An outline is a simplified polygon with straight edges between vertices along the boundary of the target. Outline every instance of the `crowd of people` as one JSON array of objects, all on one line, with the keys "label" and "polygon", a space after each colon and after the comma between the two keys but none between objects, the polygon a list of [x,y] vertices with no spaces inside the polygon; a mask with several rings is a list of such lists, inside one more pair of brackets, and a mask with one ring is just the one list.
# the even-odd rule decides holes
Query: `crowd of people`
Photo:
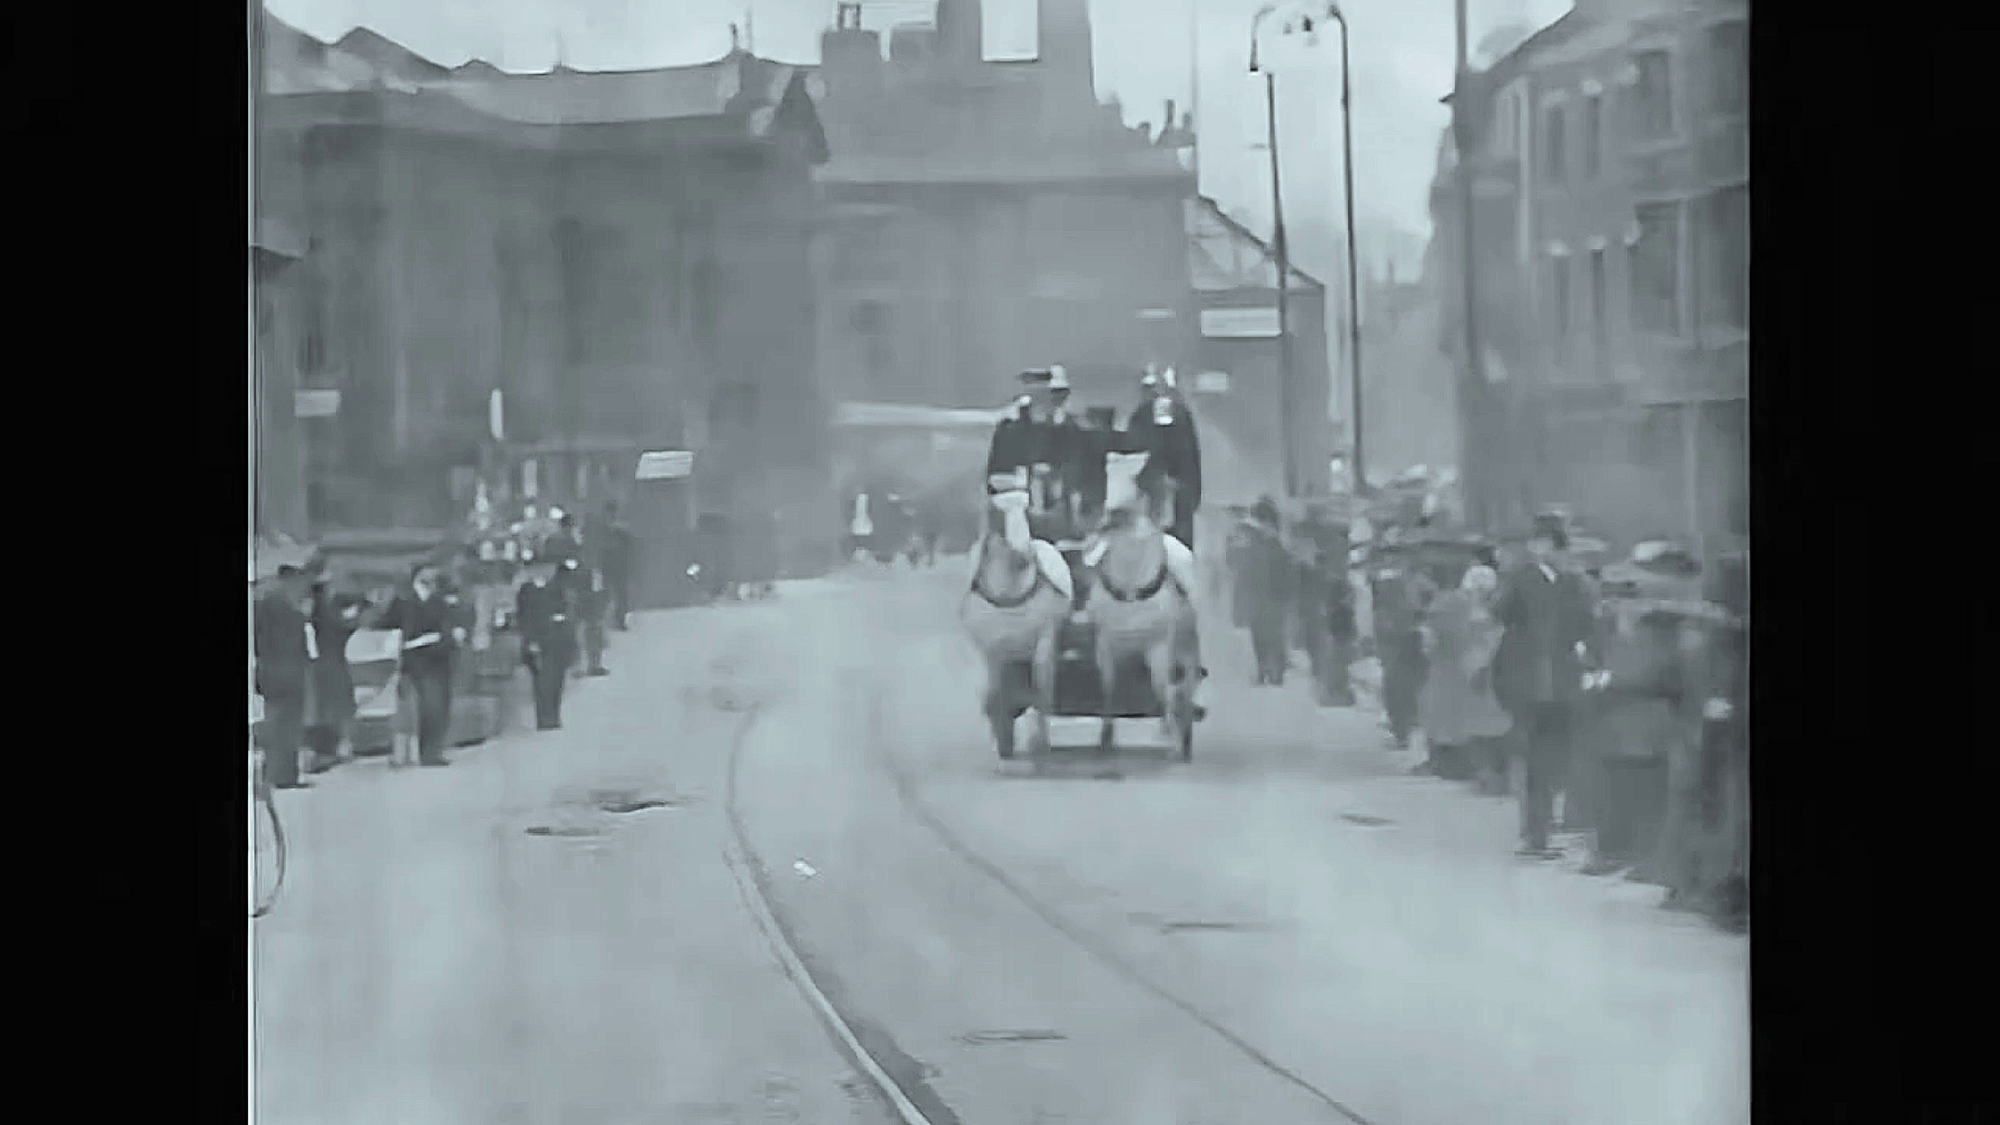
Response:
[{"label": "crowd of people", "polygon": [[487,517],[408,567],[407,578],[390,591],[363,592],[321,551],[302,552],[253,586],[252,689],[264,703],[257,733],[268,781],[276,788],[304,788],[308,776],[353,756],[358,684],[349,660],[350,640],[363,629],[391,637],[393,670],[392,762],[445,767],[454,738],[455,700],[468,690],[498,691],[505,707],[517,665],[527,670],[538,730],[560,729],[565,684],[572,676],[604,676],[607,630],[625,630],[630,610],[631,536],[609,502],[590,519],[588,532],[570,513],[525,505],[521,517],[501,528]]},{"label": "crowd of people", "polygon": [[[1380,698],[1389,741],[1401,749],[1421,738],[1426,758],[1415,769],[1519,801],[1519,855],[1532,861],[1557,858],[1556,837],[1577,834],[1590,843],[1586,874],[1626,876],[1666,886],[1668,904],[1705,911],[1728,926],[1745,924],[1748,836],[1746,682],[1747,552],[1723,552],[1708,567],[1670,540],[1647,541],[1609,565],[1560,511],[1543,512],[1528,529],[1493,542],[1428,526],[1429,519],[1369,531],[1370,542],[1351,549],[1348,519],[1313,506],[1285,518],[1269,498],[1237,510],[1226,561],[1234,624],[1249,633],[1259,685],[1282,684],[1296,650],[1304,650],[1320,703],[1352,706],[1351,661],[1371,647],[1380,670]],[[1366,602],[1370,636],[1358,636],[1359,605]]]}]

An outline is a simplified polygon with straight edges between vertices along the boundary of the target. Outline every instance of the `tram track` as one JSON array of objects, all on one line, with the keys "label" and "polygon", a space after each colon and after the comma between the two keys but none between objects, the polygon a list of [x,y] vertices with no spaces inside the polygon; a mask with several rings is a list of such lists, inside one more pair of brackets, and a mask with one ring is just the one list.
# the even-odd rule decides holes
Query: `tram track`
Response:
[{"label": "tram track", "polygon": [[[844,997],[835,973],[815,961],[785,917],[770,883],[771,866],[755,847],[738,798],[744,751],[765,709],[760,705],[741,714],[732,735],[723,800],[731,837],[724,856],[747,908],[782,966],[855,1070],[867,1079],[880,1101],[902,1125],[966,1125],[925,1081],[925,1067],[902,1053],[887,1035],[872,1027]],[[966,843],[920,796],[915,779],[889,749],[883,736],[881,685],[869,684],[865,701],[870,763],[890,781],[905,814],[952,857],[994,883],[1062,939],[1130,985],[1174,1009],[1261,1070],[1301,1091],[1351,1125],[1379,1125],[1282,1063],[1185,998],[1158,983],[1123,954],[1054,907]]]},{"label": "tram track", "polygon": [[915,779],[892,752],[885,750],[879,685],[869,696],[870,755],[889,777],[906,812],[946,849],[960,860],[1002,888],[1056,933],[1129,983],[1175,1009],[1261,1069],[1306,1093],[1353,1125],[1383,1125],[1363,1115],[1233,1031],[1187,999],[1160,985],[1122,953],[1050,904],[968,844],[921,798]]}]

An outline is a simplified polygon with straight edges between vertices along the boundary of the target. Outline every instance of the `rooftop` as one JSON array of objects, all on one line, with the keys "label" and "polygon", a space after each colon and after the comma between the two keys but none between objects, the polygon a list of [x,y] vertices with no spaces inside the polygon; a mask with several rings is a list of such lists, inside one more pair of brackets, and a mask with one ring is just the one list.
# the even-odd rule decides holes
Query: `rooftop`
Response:
[{"label": "rooftop", "polygon": [[445,68],[368,29],[358,27],[333,44],[324,43],[266,13],[265,62],[268,93],[280,95],[381,90],[442,95],[490,117],[528,125],[605,124],[745,115],[760,134],[789,97],[802,98],[808,69],[761,58],[739,50],[702,64],[623,71],[581,71],[559,66],[542,72],[508,72],[477,58],[454,68]]},{"label": "rooftop", "polygon": [[[1222,292],[1239,289],[1274,289],[1278,286],[1275,259],[1270,245],[1241,223],[1225,214],[1215,200],[1204,195],[1187,201],[1185,212],[1190,282],[1198,292]],[[1290,287],[1324,290],[1322,282],[1294,265],[1291,269]]]}]

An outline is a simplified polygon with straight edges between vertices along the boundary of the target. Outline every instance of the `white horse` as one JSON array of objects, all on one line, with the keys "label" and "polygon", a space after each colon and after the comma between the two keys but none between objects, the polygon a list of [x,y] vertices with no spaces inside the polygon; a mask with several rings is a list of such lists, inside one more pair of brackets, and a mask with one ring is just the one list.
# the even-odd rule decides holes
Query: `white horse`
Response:
[{"label": "white horse", "polygon": [[1074,591],[1067,565],[1053,545],[1032,539],[1026,515],[1027,494],[1012,491],[993,498],[984,535],[972,552],[972,581],[960,604],[960,621],[985,660],[986,674],[983,706],[1001,759],[1014,757],[1014,721],[1032,706],[1038,748],[1048,746],[1048,722],[1054,703],[1058,632],[1071,610]]},{"label": "white horse", "polygon": [[1115,715],[1114,692],[1119,668],[1135,657],[1143,658],[1156,698],[1161,702],[1167,736],[1183,761],[1192,757],[1192,726],[1197,714],[1193,696],[1201,675],[1193,595],[1194,572],[1192,555],[1185,546],[1165,533],[1155,513],[1172,511],[1170,481],[1161,486],[1166,497],[1144,495],[1128,482],[1143,465],[1143,454],[1115,468],[1099,543],[1085,556],[1094,576],[1084,609],[1095,630],[1095,661],[1103,691],[1101,748],[1112,748]]}]

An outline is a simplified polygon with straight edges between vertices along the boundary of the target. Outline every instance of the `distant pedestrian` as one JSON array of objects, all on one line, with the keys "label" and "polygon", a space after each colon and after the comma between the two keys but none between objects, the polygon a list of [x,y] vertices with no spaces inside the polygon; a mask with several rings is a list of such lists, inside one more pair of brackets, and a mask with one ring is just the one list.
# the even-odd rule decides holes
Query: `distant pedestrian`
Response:
[{"label": "distant pedestrian", "polygon": [[1237,556],[1236,594],[1250,635],[1256,668],[1256,684],[1268,686],[1282,686],[1289,661],[1288,627],[1292,616],[1296,582],[1295,561],[1282,543],[1279,512],[1274,501],[1265,496],[1254,507]]},{"label": "distant pedestrian", "polygon": [[1569,537],[1561,518],[1547,514],[1536,516],[1527,546],[1528,560],[1506,577],[1494,614],[1505,630],[1495,665],[1496,694],[1514,719],[1517,743],[1525,765],[1521,809],[1521,856],[1550,858],[1549,838],[1555,793],[1568,775],[1577,710],[1584,698],[1583,673],[1597,662],[1596,616],[1581,577],[1563,568],[1562,553]]},{"label": "distant pedestrian", "polygon": [[445,766],[451,719],[454,658],[458,646],[464,643],[468,633],[455,606],[447,601],[442,571],[435,563],[426,561],[413,568],[410,588],[395,600],[378,623],[379,628],[397,630],[402,634],[401,673],[413,692],[417,706],[417,729],[420,764],[433,767]]},{"label": "distant pedestrian", "polygon": [[313,645],[309,637],[310,588],[306,574],[295,565],[280,566],[275,584],[256,601],[253,612],[253,654],[255,658],[255,688],[264,701],[263,744],[265,777],[274,788],[301,788],[299,761],[310,686]]},{"label": "distant pedestrian", "polygon": [[630,527],[621,516],[615,499],[605,503],[605,533],[599,545],[601,566],[608,596],[610,625],[621,632],[629,628],[631,572],[634,565],[635,541]]},{"label": "distant pedestrian", "polygon": [[523,639],[522,660],[531,673],[537,730],[546,731],[561,728],[561,708],[568,670],[574,659],[576,635],[570,617],[570,598],[563,585],[556,581],[557,565],[553,558],[536,555],[527,560],[528,581],[522,585],[517,595],[516,619]]},{"label": "distant pedestrian", "polygon": [[586,565],[577,583],[573,598],[580,622],[579,630],[585,662],[585,674],[589,676],[602,676],[610,674],[603,663],[606,635],[606,618],[609,611],[608,595],[601,570]]}]

